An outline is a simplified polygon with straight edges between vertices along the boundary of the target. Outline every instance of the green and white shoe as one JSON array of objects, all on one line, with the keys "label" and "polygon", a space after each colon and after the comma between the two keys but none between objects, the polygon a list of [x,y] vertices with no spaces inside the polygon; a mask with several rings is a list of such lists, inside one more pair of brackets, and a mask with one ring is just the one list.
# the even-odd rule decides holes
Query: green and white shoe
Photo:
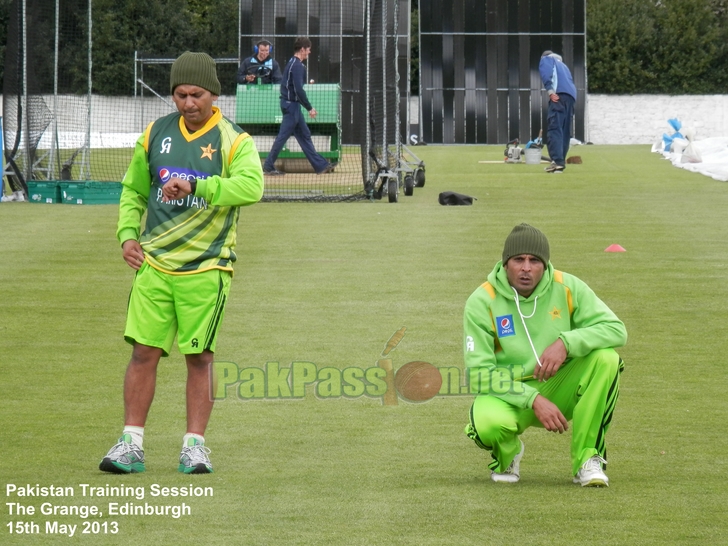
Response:
[{"label": "green and white shoe", "polygon": [[180,462],[177,470],[186,474],[192,474],[213,473],[213,468],[208,456],[210,449],[201,444],[194,438],[189,438],[187,446],[183,447],[180,456]]},{"label": "green and white shoe", "polygon": [[111,448],[98,466],[101,471],[119,474],[136,473],[140,473],[145,471],[144,452],[141,448],[132,443],[131,435],[127,434],[123,434],[118,443]]}]

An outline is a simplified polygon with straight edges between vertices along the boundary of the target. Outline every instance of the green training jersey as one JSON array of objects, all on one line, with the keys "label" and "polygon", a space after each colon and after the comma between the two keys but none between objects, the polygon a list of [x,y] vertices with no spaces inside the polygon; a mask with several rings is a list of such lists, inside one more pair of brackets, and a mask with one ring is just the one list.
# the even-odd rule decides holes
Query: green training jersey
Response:
[{"label": "green training jersey", "polygon": [[[263,175],[259,156],[252,138],[213,107],[213,114],[204,127],[194,132],[189,132],[178,112],[161,118],[150,124],[137,142],[131,163],[124,178],[117,235],[120,243],[132,239],[140,241],[148,263],[156,269],[173,274],[189,274],[216,268],[231,271],[236,258],[234,251],[239,207],[259,202],[263,192]],[[163,202],[162,186],[174,177],[197,182],[196,193],[175,201]],[[142,215],[147,212],[144,232],[140,234]]]},{"label": "green training jersey", "polygon": [[559,338],[563,341],[569,358],[586,356],[595,349],[616,348],[626,344],[627,334],[624,325],[584,282],[572,275],[558,271],[549,263],[541,280],[532,294],[526,298],[515,293],[508,280],[506,271],[500,261],[488,276],[488,280],[469,297],[464,311],[464,347],[465,365],[469,372],[471,392],[491,394],[517,407],[529,408],[537,394],[537,390],[521,381],[533,378],[534,370],[543,351]]}]

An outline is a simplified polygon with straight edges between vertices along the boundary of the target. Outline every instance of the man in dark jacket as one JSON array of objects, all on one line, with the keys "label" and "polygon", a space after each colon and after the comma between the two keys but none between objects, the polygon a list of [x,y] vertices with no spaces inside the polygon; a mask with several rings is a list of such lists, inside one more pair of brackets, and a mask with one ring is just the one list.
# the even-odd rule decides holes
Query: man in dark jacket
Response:
[{"label": "man in dark jacket", "polygon": [[256,45],[254,55],[243,60],[237,72],[237,84],[254,84],[259,79],[260,84],[277,84],[281,82],[282,78],[281,71],[277,61],[270,56],[272,49],[272,44],[266,40],[261,40]]},{"label": "man in dark jacket", "polygon": [[276,139],[264,163],[263,170],[266,175],[282,175],[283,173],[275,169],[275,161],[290,136],[295,137],[305,155],[317,174],[324,174],[334,171],[335,164],[330,163],[322,156],[316,152],[311,138],[311,134],[301,111],[301,106],[305,108],[311,118],[315,119],[317,112],[308,99],[304,89],[306,78],[306,68],[302,63],[309,58],[312,42],[307,38],[298,38],[294,45],[294,55],[288,62],[283,73],[283,80],[281,84],[281,97],[280,104],[283,117],[280,129]]}]

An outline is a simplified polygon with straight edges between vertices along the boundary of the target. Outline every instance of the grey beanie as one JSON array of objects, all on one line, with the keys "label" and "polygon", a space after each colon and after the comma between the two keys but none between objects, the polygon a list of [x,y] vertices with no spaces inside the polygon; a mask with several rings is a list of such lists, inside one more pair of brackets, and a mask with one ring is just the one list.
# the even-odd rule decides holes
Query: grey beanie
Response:
[{"label": "grey beanie", "polygon": [[554,58],[559,61],[563,62],[563,60],[562,56],[550,50],[546,50],[542,53],[541,58],[548,56]]},{"label": "grey beanie", "polygon": [[216,63],[208,54],[199,52],[193,52],[187,51],[178,57],[174,62],[171,69],[170,80],[170,92],[173,93],[176,87],[183,84],[192,85],[204,88],[214,95],[220,95],[221,90],[221,86],[216,73]]},{"label": "grey beanie", "polygon": [[512,257],[524,254],[533,255],[546,265],[549,263],[550,255],[549,244],[545,235],[538,229],[525,223],[523,223],[514,227],[505,242],[502,258],[503,266]]}]

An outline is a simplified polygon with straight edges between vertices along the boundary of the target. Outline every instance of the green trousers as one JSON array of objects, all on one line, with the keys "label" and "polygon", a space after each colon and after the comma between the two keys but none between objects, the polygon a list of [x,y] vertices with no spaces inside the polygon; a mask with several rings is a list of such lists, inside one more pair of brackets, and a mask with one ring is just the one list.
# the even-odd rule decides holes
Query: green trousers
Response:
[{"label": "green trousers", "polygon": [[[572,474],[576,474],[581,465],[594,455],[599,455],[606,460],[607,453],[605,439],[619,395],[619,377],[624,365],[618,354],[612,349],[596,350],[584,357],[573,358],[561,367],[556,375],[544,382],[529,379],[525,383],[537,389],[539,393],[557,406],[567,420],[572,421],[571,459],[572,463]],[[470,426],[465,429],[467,433],[480,447],[491,451],[493,460],[488,467],[495,472],[504,472],[521,449],[518,436],[531,426],[543,427],[533,410],[518,408],[488,394],[481,394],[476,397],[470,411]]]}]

